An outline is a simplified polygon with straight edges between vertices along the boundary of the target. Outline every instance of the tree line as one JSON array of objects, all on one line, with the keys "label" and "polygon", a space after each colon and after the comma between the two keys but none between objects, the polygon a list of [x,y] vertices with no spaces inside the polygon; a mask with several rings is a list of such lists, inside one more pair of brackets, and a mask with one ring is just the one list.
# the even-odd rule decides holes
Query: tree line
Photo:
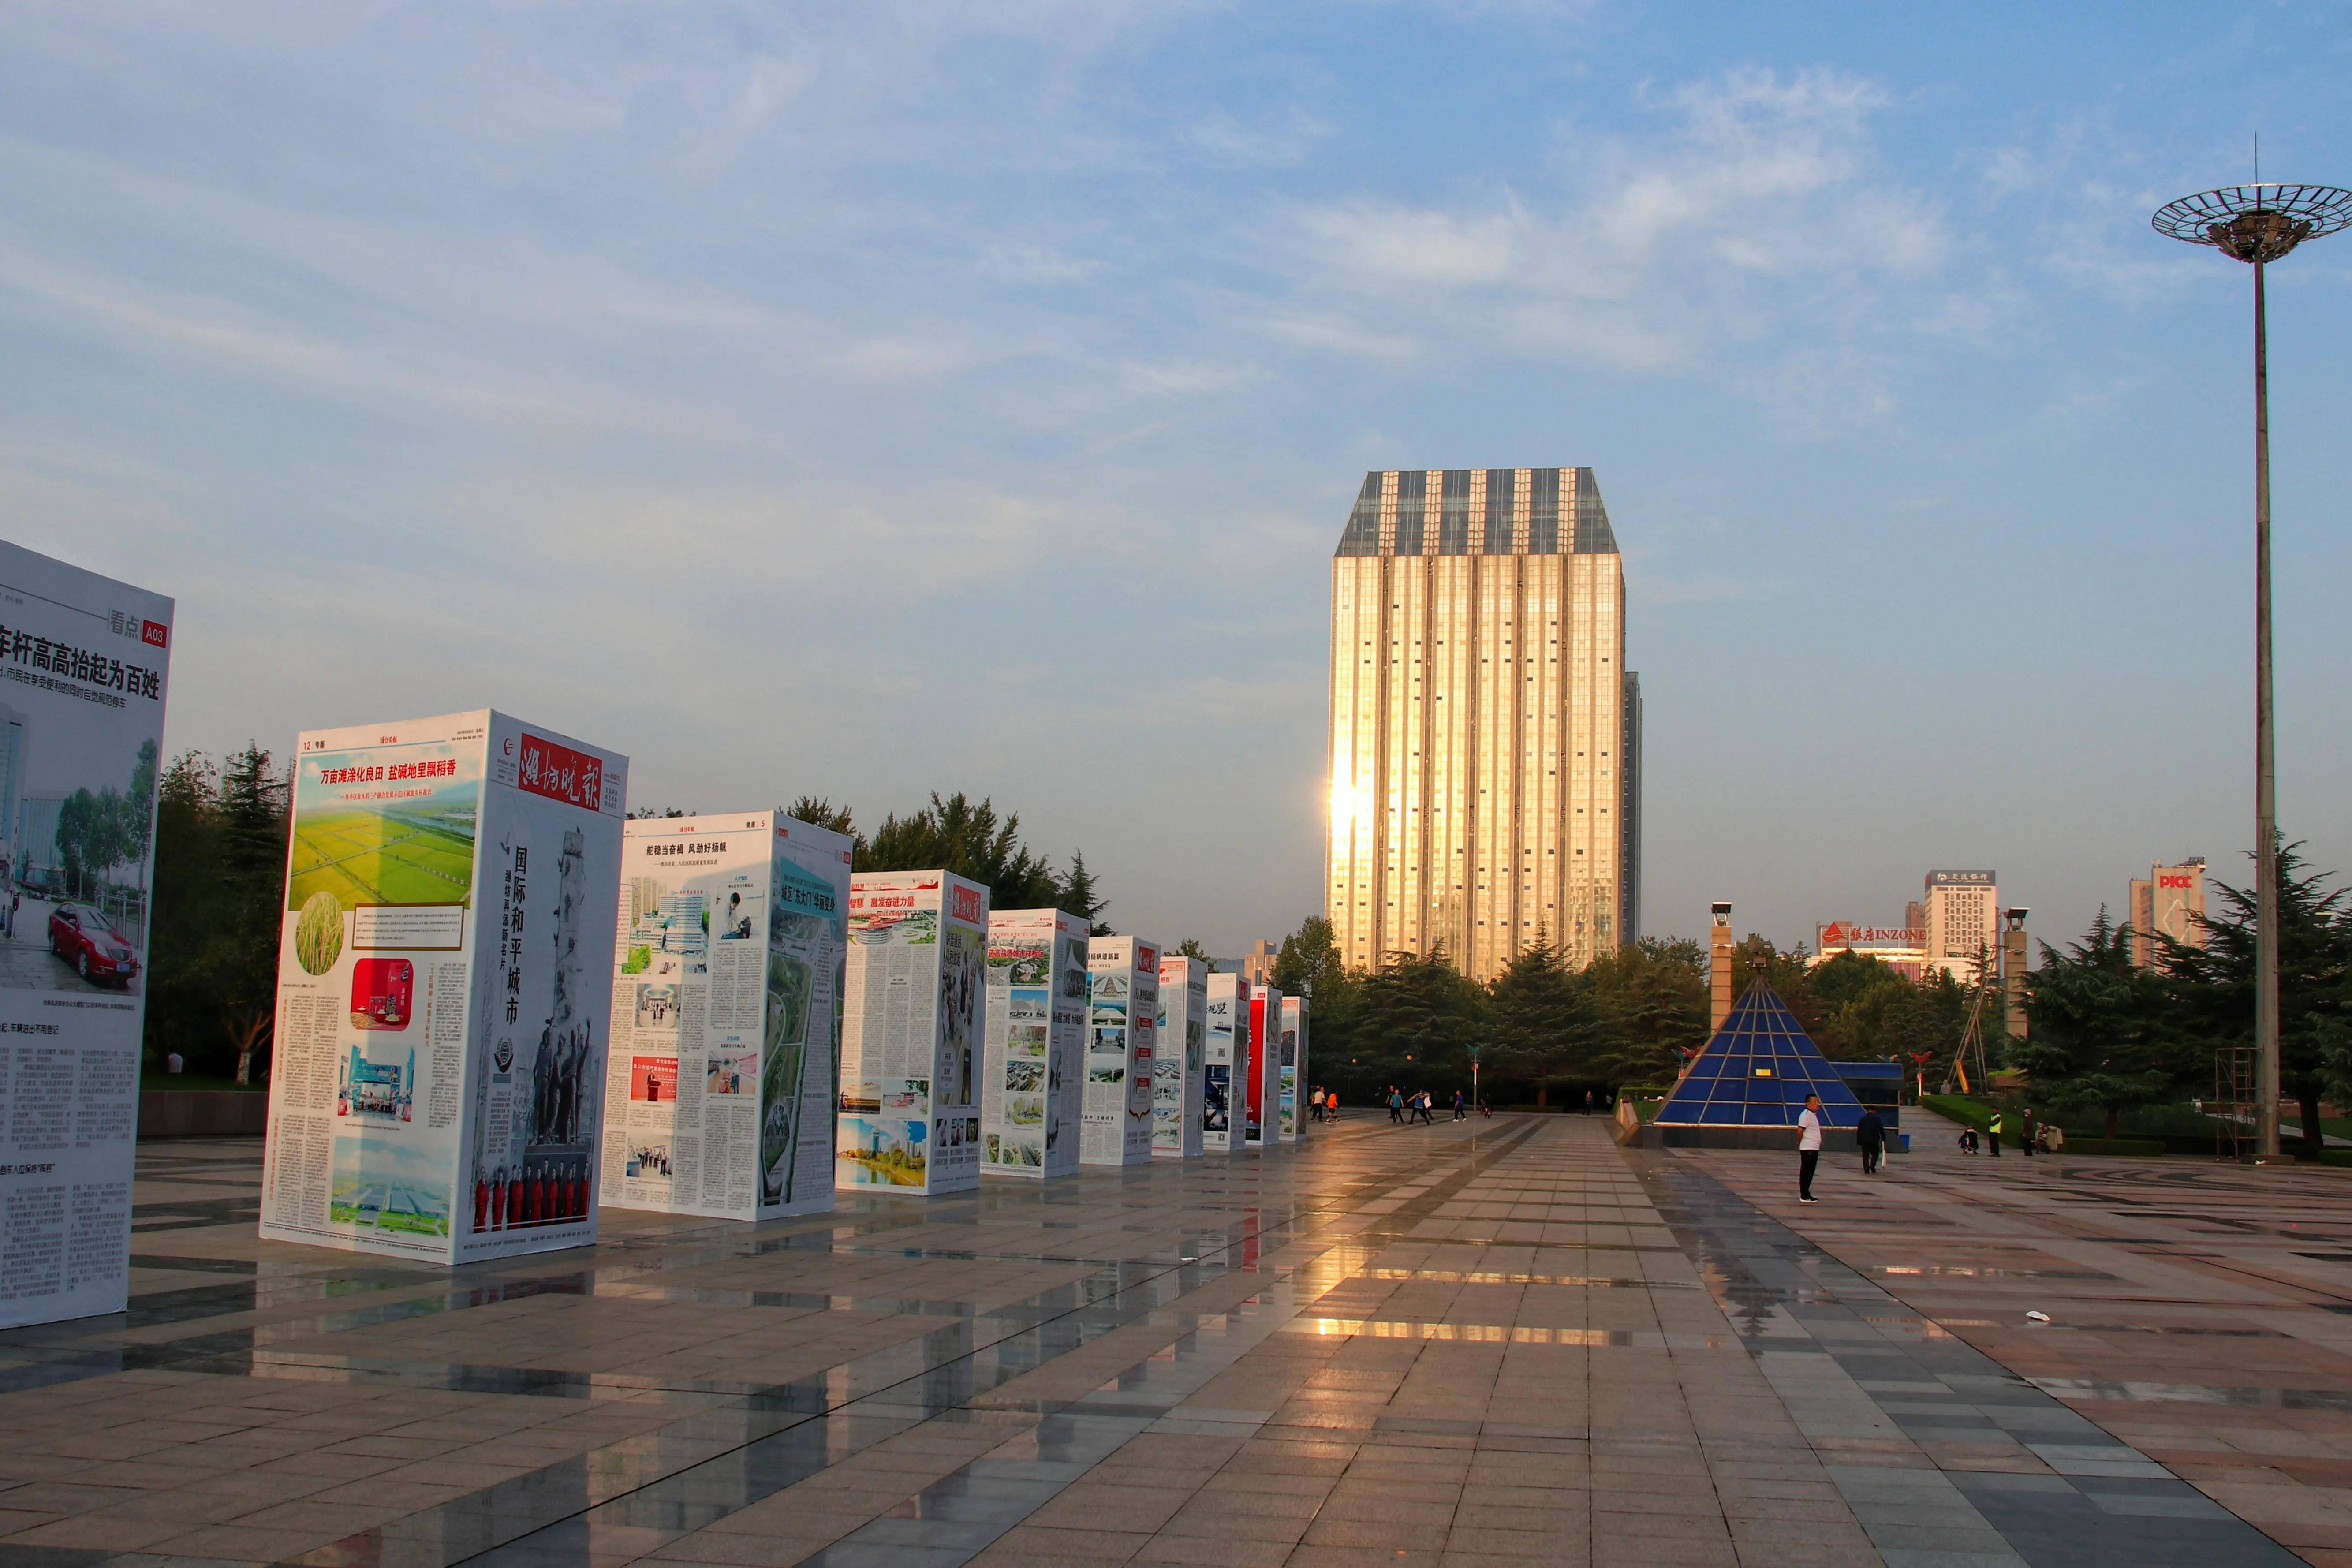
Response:
[{"label": "tree line", "polygon": [[851,808],[822,797],[802,795],[786,812],[789,816],[852,837],[855,867],[858,871],[893,871],[942,868],[991,888],[991,908],[1011,910],[1053,908],[1088,920],[1094,935],[1115,934],[1102,918],[1108,907],[1080,850],[1074,850],[1066,868],[1056,871],[1048,858],[1022,842],[1018,814],[999,815],[989,796],[972,804],[961,791],[944,797],[933,791],[927,805],[905,816],[888,814],[870,839],[856,828]]},{"label": "tree line", "polygon": [[[2101,910],[2083,938],[2062,946],[2045,943],[2023,986],[2026,1036],[2013,1039],[1995,977],[1956,978],[1938,971],[1915,982],[1879,960],[1848,951],[1825,959],[1751,935],[1738,947],[1739,984],[1758,977],[1772,987],[1831,1060],[1893,1060],[1936,1089],[1948,1080],[1974,1013],[1990,1064],[2021,1073],[2028,1099],[2061,1115],[2094,1117],[2112,1137],[2126,1114],[2213,1097],[2219,1052],[2252,1046],[2255,902],[2252,890],[2216,882],[2200,943],[2145,932],[2154,962],[2134,963],[2135,931]],[[1342,963],[1328,921],[1309,918],[1282,945],[1274,980],[1287,994],[1311,994],[1310,1075],[1360,1100],[1389,1088],[1467,1089],[1475,1054],[1489,1103],[1555,1103],[1586,1090],[1671,1084],[1708,1037],[1708,954],[1693,940],[1646,938],[1577,969],[1540,939],[1488,984],[1473,984],[1443,954],[1392,953],[1370,969]],[[2352,1100],[2352,907],[2328,874],[2309,869],[2298,844],[2280,847],[2280,1008],[2283,1097],[2296,1103],[2303,1155],[2318,1156],[2324,1103]]]},{"label": "tree line", "polygon": [[[1310,994],[1310,1076],[1360,1100],[1399,1088],[1468,1089],[1474,1055],[1483,1094],[1490,1103],[1554,1104],[1628,1087],[1670,1085],[1710,1036],[1709,953],[1693,938],[1645,938],[1577,967],[1542,934],[1488,984],[1468,980],[1445,953],[1391,953],[1377,966],[1351,969],[1341,961],[1328,920],[1309,918],[1280,947],[1273,982],[1287,994]],[[1832,1059],[1950,1058],[1964,1033],[1970,1000],[1968,988],[1942,977],[1919,984],[1874,959],[1847,952],[1813,965],[1801,947],[1786,953],[1758,934],[1738,945],[1740,973],[1770,984]]]},{"label": "tree line", "polygon": [[[151,1071],[176,1052],[191,1074],[261,1081],[266,1073],[273,1025],[290,826],[290,772],[266,749],[250,744],[224,761],[193,750],[175,757],[155,782],[152,752],[141,756],[156,804],[144,1054]],[[1102,919],[1109,905],[1079,852],[1060,869],[1022,840],[1018,814],[999,812],[988,796],[974,804],[961,793],[940,795],[908,815],[888,814],[870,838],[856,828],[850,807],[806,795],[787,809],[788,815],[850,836],[858,870],[948,869],[991,887],[993,908],[1056,907],[1089,920],[1097,934],[1110,934]],[[143,837],[132,850],[90,837],[66,839],[69,875],[77,854],[91,868],[143,858]],[[636,816],[684,816],[689,812],[658,808],[631,812]]]},{"label": "tree line", "polygon": [[[1274,980],[1287,994],[1311,997],[1310,1075],[1360,1101],[1391,1084],[1446,1091],[1468,1085],[1474,1054],[1491,1103],[1556,1103],[1586,1090],[1670,1084],[1708,1036],[1708,953],[1690,938],[1646,938],[1577,968],[1541,937],[1488,985],[1470,982],[1444,953],[1393,953],[1369,970],[1343,963],[1328,921],[1314,917],[1282,942]],[[171,761],[157,783],[145,1040],[151,1065],[176,1051],[193,1072],[226,1077],[266,1068],[274,1009],[289,821],[289,771],[251,744],[222,761],[191,751]],[[2251,890],[2217,882],[2201,946],[2149,932],[2155,963],[2133,963],[2134,931],[2101,911],[2083,938],[2062,947],[2045,943],[2026,984],[2027,1037],[2010,1039],[1998,997],[1986,994],[1979,1019],[1991,1061],[2027,1074],[2033,1100],[2065,1114],[2098,1116],[2111,1135],[2125,1113],[2212,1094],[2218,1049],[2252,1045],[2254,902]],[[1740,945],[1740,974],[1760,974],[1832,1059],[1892,1059],[1939,1084],[1958,1052],[1979,987],[1939,973],[1915,983],[1877,960],[1847,952],[1820,963],[1752,935]],[[861,870],[948,868],[990,887],[994,908],[1061,907],[1108,935],[1108,903],[1079,852],[1059,869],[1021,838],[1019,816],[958,792],[861,833],[848,806],[804,795],[788,814],[851,836]],[[2352,1100],[2352,909],[2292,844],[2280,848],[2282,1088],[2298,1106],[2306,1154],[2317,1152],[2323,1101]],[[140,857],[119,802],[142,793],[146,773],[125,796],[68,803],[71,858],[89,876]],[[1190,940],[1174,951],[1208,956]]]},{"label": "tree line", "polygon": [[193,750],[175,758],[163,773],[156,796],[154,867],[143,1048],[151,1069],[176,1052],[190,1072],[224,1078],[256,1072],[266,1060],[274,1015],[288,851],[289,773],[264,749],[250,745],[222,763]]},{"label": "tree line", "polygon": [[[2111,1136],[2124,1112],[2214,1095],[2218,1051],[2253,1046],[2256,904],[2254,890],[2216,882],[2200,945],[2112,921],[2103,907],[2088,932],[2062,950],[2044,943],[2042,964],[2029,978],[2027,1039],[2005,1041],[2007,1062],[2030,1075],[2035,1098],[2102,1116]],[[2352,1100],[2352,918],[2343,889],[2328,889],[2332,875],[2309,868],[2299,843],[2278,847],[2281,1089],[2298,1108],[2304,1157],[2318,1157],[2322,1101]],[[2155,960],[2146,968],[2133,963],[2134,938],[2145,934]]]}]

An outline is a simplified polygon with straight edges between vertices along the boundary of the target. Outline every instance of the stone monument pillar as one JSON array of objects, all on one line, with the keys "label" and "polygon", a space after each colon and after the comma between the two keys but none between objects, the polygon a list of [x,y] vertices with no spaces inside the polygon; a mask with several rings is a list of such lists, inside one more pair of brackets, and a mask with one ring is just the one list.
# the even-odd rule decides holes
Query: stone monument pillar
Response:
[{"label": "stone monument pillar", "polygon": [[2027,1038],[2028,1026],[2024,1004],[2024,984],[2029,963],[2026,922],[2030,910],[2023,906],[2007,909],[2005,929],[2002,933],[2002,976],[2007,1031],[2012,1038]]},{"label": "stone monument pillar", "polygon": [[1712,905],[1710,959],[1711,996],[1710,1030],[1720,1028],[1731,1010],[1738,991],[1734,973],[1735,946],[1730,921],[1731,903],[1719,900]]}]

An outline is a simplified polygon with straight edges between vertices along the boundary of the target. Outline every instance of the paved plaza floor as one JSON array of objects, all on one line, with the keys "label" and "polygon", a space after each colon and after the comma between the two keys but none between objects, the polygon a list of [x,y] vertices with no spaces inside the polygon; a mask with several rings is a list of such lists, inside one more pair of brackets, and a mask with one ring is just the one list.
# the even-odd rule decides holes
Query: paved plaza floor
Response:
[{"label": "paved plaza floor", "polygon": [[250,1142],[149,1143],[141,1150],[131,1312],[0,1336],[0,1563],[58,1568],[215,1562],[383,1568],[644,1563],[887,1568],[1388,1564],[1429,1568],[1580,1565],[2352,1564],[2352,1171],[2245,1170],[2180,1161],[1967,1159],[1937,1146],[1871,1180],[1833,1159],[1812,1207],[1795,1205],[1791,1155],[1620,1151],[1599,1118],[1528,1115],[1409,1129],[1358,1119],[1299,1149],[999,1184],[952,1199],[847,1197],[840,1213],[752,1227],[605,1211],[597,1247],[446,1271],[266,1243],[254,1235],[259,1148]]}]

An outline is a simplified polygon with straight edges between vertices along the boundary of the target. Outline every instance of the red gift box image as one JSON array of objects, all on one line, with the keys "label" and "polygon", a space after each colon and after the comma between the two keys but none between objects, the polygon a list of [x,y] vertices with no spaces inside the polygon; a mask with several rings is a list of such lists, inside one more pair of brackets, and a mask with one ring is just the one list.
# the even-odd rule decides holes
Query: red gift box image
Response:
[{"label": "red gift box image", "polygon": [[404,1031],[410,1022],[413,993],[413,965],[407,959],[359,959],[354,964],[350,1006],[352,1026],[365,1030]]}]

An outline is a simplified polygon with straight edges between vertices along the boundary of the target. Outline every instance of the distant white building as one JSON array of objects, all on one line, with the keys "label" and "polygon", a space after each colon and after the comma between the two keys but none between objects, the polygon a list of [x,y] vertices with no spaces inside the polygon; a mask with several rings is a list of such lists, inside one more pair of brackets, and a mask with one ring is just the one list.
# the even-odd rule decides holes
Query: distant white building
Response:
[{"label": "distant white building", "polygon": [[1927,963],[1965,983],[1977,977],[1980,962],[1988,972],[1998,972],[2000,912],[1996,872],[1990,870],[1932,870],[1927,875],[1924,901],[1925,955]]},{"label": "distant white building", "polygon": [[2178,865],[2153,864],[2149,879],[2130,880],[2127,920],[2132,929],[2129,950],[2134,963],[2142,968],[2153,966],[2157,954],[2156,932],[2181,944],[2200,949],[2205,946],[2205,859],[2192,856]]}]

